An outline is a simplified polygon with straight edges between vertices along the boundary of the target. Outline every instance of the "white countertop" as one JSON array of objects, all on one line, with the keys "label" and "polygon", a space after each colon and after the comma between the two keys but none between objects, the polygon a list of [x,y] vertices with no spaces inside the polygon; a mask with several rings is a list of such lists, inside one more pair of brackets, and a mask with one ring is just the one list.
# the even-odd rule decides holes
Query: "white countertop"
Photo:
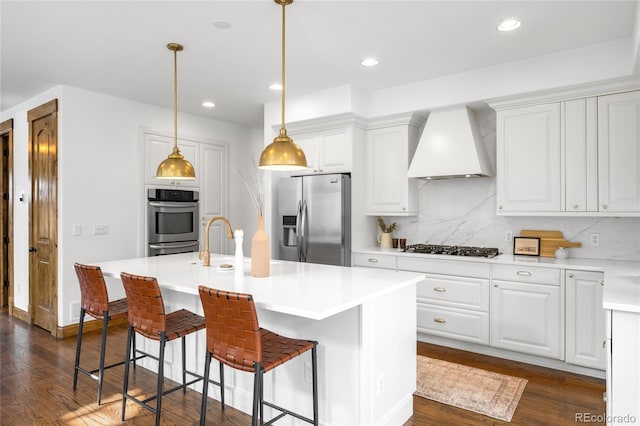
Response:
[{"label": "white countertop", "polygon": [[418,282],[423,278],[425,274],[365,268],[354,268],[274,260],[271,265],[271,276],[264,278],[256,278],[251,275],[249,259],[245,259],[244,271],[219,271],[216,267],[223,263],[234,264],[233,256],[212,254],[211,267],[204,268],[196,253],[181,254],[100,262],[93,263],[101,267],[104,275],[120,279],[120,272],[156,277],[161,288],[187,294],[198,295],[198,286],[203,285],[218,289],[252,294],[258,308],[317,320],[321,320]]},{"label": "white countertop", "polygon": [[562,269],[576,269],[586,271],[594,271],[605,272],[605,283],[603,297],[603,308],[608,309],[640,313],[640,262],[575,258],[561,259],[532,256],[515,256],[511,254],[504,254],[491,258],[451,256],[447,255],[434,255],[415,253],[406,253],[393,249],[373,248],[352,250],[356,253],[364,253],[376,255],[391,255],[455,261],[476,262],[495,264],[525,265],[547,267]]}]

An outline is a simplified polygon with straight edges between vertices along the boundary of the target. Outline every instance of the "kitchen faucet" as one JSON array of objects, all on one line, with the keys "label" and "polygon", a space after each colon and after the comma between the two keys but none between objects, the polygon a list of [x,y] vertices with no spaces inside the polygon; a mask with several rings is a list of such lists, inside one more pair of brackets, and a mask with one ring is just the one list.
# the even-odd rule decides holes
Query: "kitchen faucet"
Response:
[{"label": "kitchen faucet", "polygon": [[198,254],[203,261],[203,266],[208,268],[211,264],[210,263],[211,256],[210,251],[209,238],[209,234],[210,228],[213,222],[217,220],[223,221],[227,226],[227,237],[229,240],[233,239],[233,231],[231,226],[229,222],[225,217],[221,216],[212,216],[207,223],[205,233],[205,251]]}]

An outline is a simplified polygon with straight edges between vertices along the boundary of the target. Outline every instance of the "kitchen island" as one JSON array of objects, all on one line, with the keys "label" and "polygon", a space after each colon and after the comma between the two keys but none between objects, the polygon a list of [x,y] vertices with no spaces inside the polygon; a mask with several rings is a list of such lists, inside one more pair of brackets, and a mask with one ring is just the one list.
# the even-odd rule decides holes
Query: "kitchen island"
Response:
[{"label": "kitchen island", "polygon": [[[254,297],[261,326],[287,336],[318,341],[319,424],[330,425],[349,425],[402,424],[413,414],[413,394],[416,384],[416,318],[415,301],[416,283],[424,278],[424,274],[282,261],[272,261],[270,278],[256,278],[251,276],[248,258],[240,270],[223,271],[218,268],[222,263],[234,264],[232,256],[212,255],[212,267],[203,267],[196,253],[99,262],[105,276],[118,279],[121,272],[157,277],[167,312],[182,308],[203,314],[198,292],[199,284],[223,290],[251,293]],[[311,416],[310,358],[301,356],[265,376],[265,399],[285,407],[293,408],[304,415]],[[247,413],[251,412],[252,385],[253,375],[246,373],[225,369],[225,403]],[[205,335],[203,331],[187,337],[187,368],[202,373],[204,369]],[[179,345],[167,346],[166,377],[181,381]],[[144,341],[144,348],[157,353],[157,342]],[[220,400],[219,388],[211,385],[208,395]],[[217,380],[217,367],[213,366],[212,379]],[[270,418],[271,412],[265,406],[265,417]],[[201,391],[198,383],[194,389]],[[155,372],[155,365],[148,363]]]}]

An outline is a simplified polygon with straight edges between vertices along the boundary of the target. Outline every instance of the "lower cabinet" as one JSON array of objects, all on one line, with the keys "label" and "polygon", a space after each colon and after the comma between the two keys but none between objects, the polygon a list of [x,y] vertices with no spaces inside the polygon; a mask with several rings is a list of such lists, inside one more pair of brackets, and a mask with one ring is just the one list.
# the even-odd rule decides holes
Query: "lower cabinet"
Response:
[{"label": "lower cabinet", "polygon": [[491,284],[491,346],[526,353],[558,359],[563,359],[564,322],[562,312],[559,269],[507,265],[493,265],[493,278]]},{"label": "lower cabinet", "polygon": [[[489,274],[490,268],[488,264],[465,262],[455,262],[443,260],[421,259],[398,257],[398,269],[420,272],[426,272],[425,279],[417,284],[417,332],[424,333],[485,345],[489,344]],[[456,275],[447,275],[442,272],[455,271]]]},{"label": "lower cabinet", "polygon": [[567,363],[604,370],[606,366],[606,312],[603,306],[603,296],[604,274],[600,272],[565,270],[566,309],[566,350],[565,359]]}]

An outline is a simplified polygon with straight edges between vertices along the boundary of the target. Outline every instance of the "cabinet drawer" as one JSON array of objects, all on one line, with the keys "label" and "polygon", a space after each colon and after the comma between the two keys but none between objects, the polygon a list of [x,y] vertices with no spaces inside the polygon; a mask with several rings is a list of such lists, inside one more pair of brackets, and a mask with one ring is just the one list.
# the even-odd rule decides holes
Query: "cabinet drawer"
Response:
[{"label": "cabinet drawer", "polygon": [[529,282],[560,286],[560,269],[537,267],[525,265],[492,265],[492,279],[510,281]]},{"label": "cabinet drawer", "polygon": [[488,279],[490,275],[490,264],[478,262],[468,262],[426,258],[421,258],[406,256],[398,256],[398,269],[404,271],[412,271],[429,273],[434,274],[462,276]]},{"label": "cabinet drawer", "polygon": [[368,254],[364,253],[353,253],[353,266],[370,267],[374,268],[389,269],[396,269],[396,261],[395,256],[391,255]]},{"label": "cabinet drawer", "polygon": [[489,344],[489,313],[460,310],[429,305],[419,303],[417,306],[417,331],[423,333],[435,335],[487,345]]},{"label": "cabinet drawer", "polygon": [[432,304],[444,305],[457,308],[478,310],[488,312],[490,288],[488,279],[481,279],[457,277],[427,274],[425,279],[417,284],[417,301]]}]

